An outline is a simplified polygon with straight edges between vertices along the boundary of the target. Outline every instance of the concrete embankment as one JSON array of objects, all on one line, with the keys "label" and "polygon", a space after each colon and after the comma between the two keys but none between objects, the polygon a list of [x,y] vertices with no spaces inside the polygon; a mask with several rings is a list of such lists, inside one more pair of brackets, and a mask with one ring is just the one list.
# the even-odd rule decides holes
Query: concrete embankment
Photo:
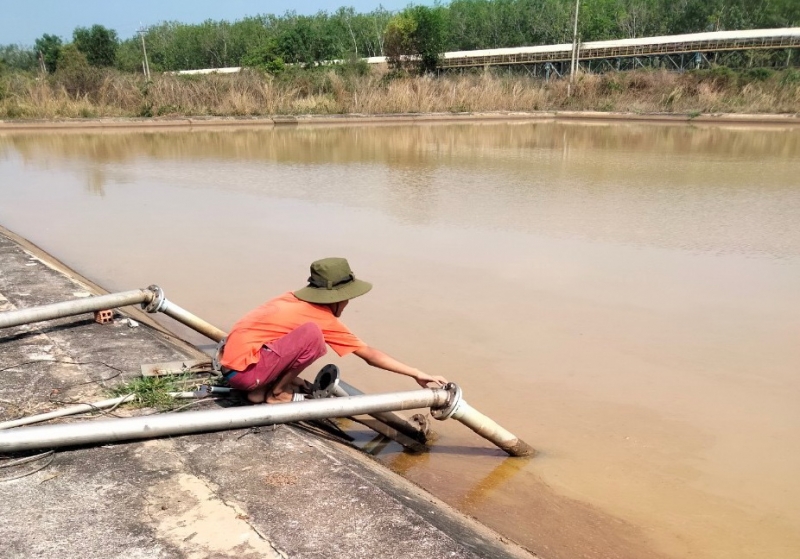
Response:
[{"label": "concrete embankment", "polygon": [[540,121],[593,122],[642,122],[672,124],[772,126],[800,126],[800,114],[712,114],[636,113],[589,111],[497,111],[494,112],[365,114],[276,116],[272,117],[184,117],[138,118],[65,119],[47,120],[0,120],[0,131],[29,131],[156,130],[207,128],[298,126],[335,126],[407,124],[419,123]]},{"label": "concrete embankment", "polygon": [[[11,481],[18,467],[2,467],[9,457],[0,456],[0,556],[20,558],[50,557],[260,557],[428,558],[531,557],[528,553],[349,448],[294,426],[279,426],[59,451],[46,468]],[[90,402],[107,396],[106,389],[138,375],[141,364],[200,358],[202,353],[135,314],[135,324],[123,316],[103,326],[87,315],[0,330],[0,421],[50,410],[65,402]],[[96,286],[0,227],[0,311],[31,307],[99,292]],[[75,418],[62,421],[91,421]]]}]

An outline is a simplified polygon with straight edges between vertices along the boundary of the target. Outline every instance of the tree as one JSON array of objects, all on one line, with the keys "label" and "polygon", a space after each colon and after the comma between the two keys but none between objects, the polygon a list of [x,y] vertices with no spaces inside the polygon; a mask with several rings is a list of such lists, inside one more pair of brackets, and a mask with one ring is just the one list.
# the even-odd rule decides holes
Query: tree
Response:
[{"label": "tree", "polygon": [[87,57],[73,44],[68,44],[61,49],[56,71],[54,75],[55,79],[72,95],[77,96],[89,94],[95,91],[101,77],[101,73],[92,68],[88,62]]},{"label": "tree", "polygon": [[29,48],[25,48],[18,45],[6,45],[0,47],[0,64],[11,70],[22,70],[27,71],[34,70],[37,66],[37,56],[33,49]]},{"label": "tree", "polygon": [[415,35],[416,50],[420,58],[420,73],[432,72],[436,70],[440,57],[444,53],[445,39],[445,20],[443,16],[443,9],[439,7],[430,8],[426,6],[417,6],[412,9],[412,17],[416,20],[417,24]]},{"label": "tree", "polygon": [[37,56],[41,55],[44,61],[45,67],[48,72],[53,72],[57,69],[58,60],[62,44],[61,38],[57,36],[45,34],[43,36],[35,41],[35,48],[37,52]]},{"label": "tree", "polygon": [[250,49],[241,59],[241,66],[256,68],[263,70],[271,74],[277,75],[282,72],[285,68],[284,60],[278,54],[277,43],[273,38],[263,43]]},{"label": "tree", "polygon": [[91,28],[79,27],[73,31],[73,42],[77,49],[85,55],[88,63],[93,66],[100,67],[106,67],[114,65],[116,52],[119,44],[116,31],[107,28],[101,25],[95,24]]},{"label": "tree", "polygon": [[282,19],[277,31],[277,43],[278,51],[282,58],[288,62],[297,63],[308,65],[343,58],[346,41],[345,35],[345,28],[338,25],[338,21],[332,22],[330,17],[324,11],[312,16],[299,16],[293,12],[288,12]]},{"label": "tree", "polygon": [[413,67],[422,74],[435,70],[445,46],[445,19],[442,7],[413,6],[405,10],[390,20],[385,33],[385,44],[386,54],[392,67]]},{"label": "tree", "polygon": [[[143,72],[143,55],[141,42],[140,38],[137,36],[121,42],[116,50],[115,63],[115,67],[120,70],[126,72],[135,72],[139,73]],[[148,44],[148,52],[150,48]]]},{"label": "tree", "polygon": [[395,16],[388,22],[384,36],[384,46],[389,65],[396,69],[401,69],[413,64],[413,60],[415,47],[414,45],[413,36],[416,31],[416,22],[408,13],[404,12]]}]

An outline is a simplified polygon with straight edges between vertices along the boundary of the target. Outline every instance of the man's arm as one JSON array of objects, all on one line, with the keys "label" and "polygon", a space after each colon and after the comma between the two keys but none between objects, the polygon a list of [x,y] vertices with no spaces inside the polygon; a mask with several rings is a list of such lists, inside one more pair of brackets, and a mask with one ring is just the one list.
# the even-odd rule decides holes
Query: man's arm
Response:
[{"label": "man's arm", "polygon": [[353,352],[371,366],[414,378],[419,385],[424,388],[428,387],[428,383],[434,383],[439,386],[446,384],[447,380],[443,377],[430,375],[407,365],[395,359],[383,352],[373,347],[365,346]]}]

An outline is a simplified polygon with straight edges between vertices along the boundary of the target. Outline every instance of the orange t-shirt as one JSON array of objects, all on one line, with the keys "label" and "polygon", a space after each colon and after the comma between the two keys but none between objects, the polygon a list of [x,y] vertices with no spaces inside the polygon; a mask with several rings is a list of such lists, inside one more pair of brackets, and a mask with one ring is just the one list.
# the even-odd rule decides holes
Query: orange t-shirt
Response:
[{"label": "orange t-shirt", "polygon": [[248,313],[233,326],[228,336],[220,363],[231,370],[242,371],[249,365],[258,362],[260,350],[262,346],[283,336],[305,323],[312,322],[316,323],[322,331],[325,342],[340,356],[345,356],[367,345],[353,334],[326,306],[313,304],[300,300],[292,292],[288,292],[267,302]]}]

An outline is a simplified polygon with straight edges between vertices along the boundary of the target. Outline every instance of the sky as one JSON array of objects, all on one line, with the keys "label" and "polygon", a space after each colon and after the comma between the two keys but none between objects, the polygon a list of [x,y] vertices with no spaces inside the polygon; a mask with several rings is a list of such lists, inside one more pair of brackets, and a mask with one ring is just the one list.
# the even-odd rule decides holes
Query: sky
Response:
[{"label": "sky", "polygon": [[[97,23],[116,30],[120,38],[125,39],[133,36],[140,25],[148,26],[164,21],[179,21],[185,23],[198,23],[208,19],[233,21],[248,16],[268,13],[281,14],[291,9],[301,14],[312,14],[321,10],[334,11],[342,6],[352,6],[358,12],[369,12],[380,5],[389,10],[400,9],[413,2],[409,0],[274,0],[270,1],[244,0],[136,0],[132,1],[102,0],[0,0],[0,45],[15,44],[31,46],[37,38],[46,33],[70,40],[74,29],[79,26],[87,27]],[[412,3],[427,4],[431,2],[418,1]]]}]

